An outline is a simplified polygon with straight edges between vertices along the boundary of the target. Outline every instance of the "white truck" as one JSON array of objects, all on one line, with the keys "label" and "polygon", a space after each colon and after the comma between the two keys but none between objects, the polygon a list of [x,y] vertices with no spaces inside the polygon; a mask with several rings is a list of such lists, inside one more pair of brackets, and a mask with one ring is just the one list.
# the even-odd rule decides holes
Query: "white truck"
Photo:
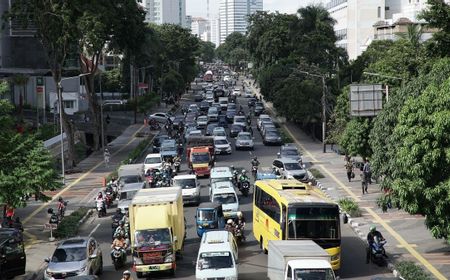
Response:
[{"label": "white truck", "polygon": [[288,280],[309,279],[332,280],[336,280],[335,276],[330,263],[330,255],[322,248],[313,241],[309,240],[270,240],[268,248],[268,270],[267,275],[270,280]]}]

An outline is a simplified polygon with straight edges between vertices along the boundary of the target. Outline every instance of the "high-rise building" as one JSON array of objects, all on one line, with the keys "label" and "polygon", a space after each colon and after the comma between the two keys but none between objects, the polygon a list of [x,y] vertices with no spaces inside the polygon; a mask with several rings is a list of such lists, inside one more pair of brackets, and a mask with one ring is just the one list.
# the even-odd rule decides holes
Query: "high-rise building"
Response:
[{"label": "high-rise building", "polygon": [[239,32],[245,34],[247,30],[248,22],[248,16],[258,11],[263,11],[263,0],[221,0],[219,7],[220,29],[220,43],[223,43],[228,35],[234,32]]},{"label": "high-rise building", "polygon": [[217,48],[220,44],[220,19],[217,15],[216,17],[212,18],[210,22],[210,31],[211,33],[210,42],[214,43]]},{"label": "high-rise building", "polygon": [[146,12],[146,16],[145,20],[152,23],[161,24],[168,23],[177,24],[187,28],[186,21],[186,0],[139,0],[140,5],[144,8]]},{"label": "high-rise building", "polygon": [[209,24],[208,20],[205,19],[200,17],[194,17],[193,19],[192,17],[191,32],[191,33],[195,35],[201,39],[204,33],[209,33]]}]

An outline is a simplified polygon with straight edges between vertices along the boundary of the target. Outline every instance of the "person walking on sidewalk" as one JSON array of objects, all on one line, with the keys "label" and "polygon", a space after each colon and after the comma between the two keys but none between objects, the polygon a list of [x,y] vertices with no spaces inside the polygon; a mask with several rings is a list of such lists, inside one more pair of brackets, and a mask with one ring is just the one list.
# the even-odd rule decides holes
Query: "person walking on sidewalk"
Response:
[{"label": "person walking on sidewalk", "polygon": [[365,159],[364,161],[363,172],[367,183],[370,184],[372,183],[371,178],[371,166],[368,159]]},{"label": "person walking on sidewalk", "polygon": [[353,163],[349,157],[345,165],[348,181],[351,182],[351,179],[354,178],[354,170],[353,172],[354,166],[353,168]]},{"label": "person walking on sidewalk", "polygon": [[362,194],[368,193],[368,187],[367,178],[364,173],[365,172],[361,172],[360,174],[362,190]]},{"label": "person walking on sidewalk", "polygon": [[109,150],[106,148],[105,147],[104,154],[104,160],[106,167],[109,167],[110,157],[111,156]]}]

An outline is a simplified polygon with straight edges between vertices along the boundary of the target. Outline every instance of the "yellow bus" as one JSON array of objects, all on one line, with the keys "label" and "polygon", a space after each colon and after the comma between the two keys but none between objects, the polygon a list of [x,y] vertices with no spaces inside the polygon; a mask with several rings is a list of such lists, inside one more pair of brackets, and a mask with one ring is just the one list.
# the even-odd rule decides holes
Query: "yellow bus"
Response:
[{"label": "yellow bus", "polygon": [[314,241],[323,248],[330,254],[332,268],[336,271],[340,269],[341,236],[340,227],[340,217],[338,205],[327,198],[321,190],[300,182],[294,179],[289,180],[260,180],[255,182],[253,202],[253,233],[262,250],[267,254],[268,240],[298,240],[305,239]]}]

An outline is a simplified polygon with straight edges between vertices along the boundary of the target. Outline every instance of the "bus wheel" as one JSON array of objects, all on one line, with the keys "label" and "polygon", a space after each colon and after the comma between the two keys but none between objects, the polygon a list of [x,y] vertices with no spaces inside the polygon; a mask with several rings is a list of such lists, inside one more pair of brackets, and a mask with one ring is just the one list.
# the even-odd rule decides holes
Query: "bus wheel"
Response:
[{"label": "bus wheel", "polygon": [[266,248],[265,250],[263,239],[261,235],[260,240],[260,249],[265,253],[263,254],[268,254],[268,252]]}]

